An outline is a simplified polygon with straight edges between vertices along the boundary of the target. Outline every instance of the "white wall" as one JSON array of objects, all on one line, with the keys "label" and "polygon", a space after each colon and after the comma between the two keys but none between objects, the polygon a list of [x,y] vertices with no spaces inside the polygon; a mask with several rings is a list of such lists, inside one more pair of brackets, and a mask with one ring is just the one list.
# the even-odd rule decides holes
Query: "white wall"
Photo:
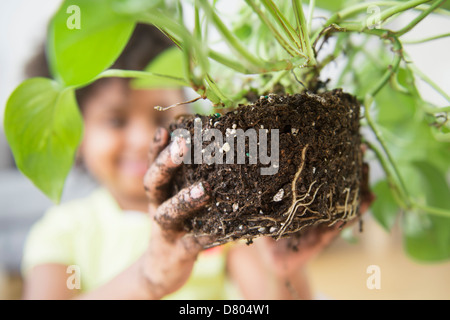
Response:
[{"label": "white wall", "polygon": [[[421,71],[431,78],[437,84],[448,94],[450,94],[450,61],[449,57],[450,47],[450,37],[446,37],[421,44],[405,44],[404,49],[409,55],[411,59]],[[431,15],[421,22],[411,31],[402,37],[405,41],[410,40],[418,40],[440,34],[450,33],[450,16],[445,17],[436,15]],[[431,87],[418,80],[418,87],[425,99],[439,106],[448,106],[450,103],[434,91]],[[407,13],[402,16],[403,25],[417,14],[411,13]]]},{"label": "white wall", "polygon": [[2,1],[0,5],[0,103],[1,118],[3,121],[3,111],[8,97],[11,92],[23,79],[23,68],[24,64],[35,51],[37,47],[43,40],[45,36],[47,22],[51,16],[57,9],[61,2],[60,0],[15,0],[13,1]]},{"label": "white wall", "polygon": [[51,16],[57,9],[60,4],[60,0],[16,0],[12,1],[1,1],[0,4],[0,169],[11,165],[11,160],[5,137],[3,131],[3,116],[4,110],[8,97],[18,84],[24,79],[23,74],[23,68],[25,63],[32,55],[35,51],[37,47],[43,40],[45,35],[47,22]]}]

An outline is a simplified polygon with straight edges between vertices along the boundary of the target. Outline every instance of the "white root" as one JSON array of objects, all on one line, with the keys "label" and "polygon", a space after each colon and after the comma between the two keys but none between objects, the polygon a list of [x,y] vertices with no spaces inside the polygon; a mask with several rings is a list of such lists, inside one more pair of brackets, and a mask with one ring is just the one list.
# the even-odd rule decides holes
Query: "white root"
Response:
[{"label": "white root", "polygon": [[[316,217],[303,217],[308,211],[317,215],[321,215],[319,212],[311,209],[309,207],[315,200],[318,192],[323,184],[319,185],[314,192],[311,199],[307,202],[301,202],[311,196],[311,191],[317,180],[313,181],[310,185],[307,192],[303,195],[299,196],[297,194],[297,183],[304,168],[307,148],[310,146],[307,144],[302,151],[301,163],[296,173],[292,182],[292,201],[291,205],[283,215],[288,217],[281,223],[281,227],[277,233],[277,239],[288,233],[293,233],[298,231],[310,224],[301,223],[299,227],[288,230],[288,229],[293,223],[295,219],[302,221],[313,220],[312,224],[320,222],[325,222],[334,220],[330,225],[330,226],[334,225],[337,221],[346,221],[355,217],[357,213],[357,208],[359,201],[359,189],[356,190],[351,204],[348,203],[351,192],[351,188],[345,188],[344,192],[347,192],[344,206],[336,205],[336,208],[333,208],[333,194],[331,191],[327,196],[330,200],[330,205],[326,213],[327,217],[318,220]],[[303,211],[297,214],[298,208],[303,208]],[[341,217],[336,217],[342,215]]]},{"label": "white root", "polygon": [[[358,214],[359,198],[359,188],[353,191],[348,187],[343,190],[346,195],[344,204],[335,203],[333,200],[334,189],[329,190],[325,196],[327,200],[326,212],[321,212],[311,209],[310,205],[314,203],[319,191],[322,187],[323,183],[314,188],[319,181],[315,180],[310,184],[305,194],[298,195],[297,185],[301,179],[301,175],[306,163],[306,153],[309,147],[308,143],[302,150],[301,162],[291,184],[292,202],[290,206],[281,216],[284,220],[280,222],[280,217],[274,217],[263,215],[259,215],[256,217],[250,217],[246,220],[255,224],[247,227],[246,232],[250,230],[257,230],[258,232],[251,235],[252,239],[262,236],[276,236],[277,240],[289,234],[295,233],[309,226],[324,223],[330,222],[330,227],[341,221],[347,221],[352,219]],[[226,219],[222,222],[222,230],[224,237],[218,239],[208,247],[220,245],[226,243],[242,236],[242,232],[238,231],[225,235],[225,227],[224,222]],[[314,215],[306,215],[309,212]]]}]

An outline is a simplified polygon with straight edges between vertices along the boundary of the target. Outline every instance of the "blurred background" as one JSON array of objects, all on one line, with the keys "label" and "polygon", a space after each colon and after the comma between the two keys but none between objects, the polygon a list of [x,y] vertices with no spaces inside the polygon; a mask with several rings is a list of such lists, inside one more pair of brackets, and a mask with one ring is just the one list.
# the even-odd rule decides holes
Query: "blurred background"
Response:
[{"label": "blurred background", "polygon": [[[23,245],[30,226],[53,204],[17,170],[3,131],[3,112],[7,99],[16,86],[24,79],[23,67],[43,42],[48,20],[57,9],[62,1],[58,0],[35,1],[31,0],[17,0],[0,2],[0,203],[0,299],[20,299],[22,290],[22,280],[20,274],[20,265]],[[450,299],[450,262],[434,264],[423,264],[412,260],[403,252],[401,235],[396,225],[391,233],[385,232],[371,217],[369,213],[365,215],[362,234],[355,227],[353,231],[354,241],[339,239],[316,258],[309,266],[312,288],[318,298],[329,299]],[[450,92],[450,60],[447,55],[450,50],[450,41],[448,37],[421,45],[405,45],[406,50],[411,58],[424,73],[439,83],[445,92]],[[68,178],[62,198],[62,202],[86,195],[95,187],[95,182],[82,170],[75,168]],[[450,33],[450,19],[430,16],[404,38],[420,39],[437,34]],[[419,83],[419,88],[426,98],[437,105],[442,105],[446,102],[425,84]],[[369,266],[378,266],[380,273],[380,288],[370,289],[366,283],[371,274]],[[371,180],[375,181],[381,173],[380,168],[375,164],[371,164]]]}]

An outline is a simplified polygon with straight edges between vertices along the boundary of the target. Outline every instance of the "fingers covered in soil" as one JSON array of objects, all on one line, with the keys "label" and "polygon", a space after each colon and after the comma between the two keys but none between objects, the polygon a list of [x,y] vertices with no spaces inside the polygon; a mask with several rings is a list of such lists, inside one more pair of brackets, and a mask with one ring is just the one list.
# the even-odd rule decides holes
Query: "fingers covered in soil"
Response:
[{"label": "fingers covered in soil", "polygon": [[[159,153],[148,169],[144,178],[144,185],[150,204],[159,205],[170,196],[170,187],[173,176],[182,163],[183,162],[178,160],[188,151],[184,138],[178,137],[163,149]],[[168,138],[168,134],[160,133],[166,137],[159,140],[152,145],[151,150],[161,150],[161,147]],[[155,157],[151,153],[149,158]]]},{"label": "fingers covered in soil", "polygon": [[167,145],[170,142],[169,139],[170,136],[168,130],[162,127],[158,127],[150,144],[148,155],[149,164],[152,164],[158,155]]},{"label": "fingers covered in soil", "polygon": [[204,186],[205,183],[200,182],[188,188],[183,189],[174,196],[162,203],[158,208],[154,217],[156,222],[165,229],[182,231],[182,223],[186,218],[191,213],[202,208],[207,202],[209,198]]}]

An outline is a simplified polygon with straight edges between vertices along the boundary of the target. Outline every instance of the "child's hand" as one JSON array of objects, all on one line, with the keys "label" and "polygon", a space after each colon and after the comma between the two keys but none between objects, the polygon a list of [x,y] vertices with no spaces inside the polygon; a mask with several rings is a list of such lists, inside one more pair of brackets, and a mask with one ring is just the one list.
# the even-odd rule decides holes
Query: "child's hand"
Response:
[{"label": "child's hand", "polygon": [[[279,278],[284,278],[289,277],[294,273],[301,269],[309,261],[326,247],[337,237],[344,225],[341,221],[330,227],[315,227],[303,233],[297,244],[291,239],[280,239],[278,241],[268,237],[264,237],[255,241],[256,246],[261,257],[274,275]],[[374,199],[372,194],[368,194],[363,197],[360,208],[361,215],[367,210]],[[347,227],[358,221],[357,218],[345,225]]]},{"label": "child's hand", "polygon": [[333,227],[329,227],[321,232],[317,229],[307,230],[298,241],[287,238],[276,240],[269,237],[263,237],[255,241],[255,246],[258,251],[263,264],[273,276],[281,280],[289,278],[303,268],[311,259],[325,248],[340,232],[338,223]]},{"label": "child's hand", "polygon": [[152,218],[152,229],[149,247],[143,260],[142,271],[153,297],[160,298],[181,288],[189,277],[198,254],[206,244],[214,240],[208,237],[202,238],[186,235],[181,226],[181,222],[191,213],[204,206],[209,198],[206,183],[200,182],[182,190],[170,199],[168,193],[171,179],[176,169],[182,164],[177,164],[172,160],[178,158],[170,155],[181,156],[187,150],[184,140],[176,140],[166,147],[168,139],[168,131],[159,128],[151,147],[150,159],[152,163],[144,179],[144,184],[149,200],[149,211]]},{"label": "child's hand", "polygon": [[[238,244],[231,249],[228,255],[228,262],[227,266],[232,279],[237,283],[241,291],[242,296],[247,299],[311,299],[312,297],[309,287],[306,269],[307,263],[317,254],[333,241],[340,231],[340,226],[337,222],[333,227],[314,228],[303,234],[297,245],[293,247],[292,239],[281,239],[277,241],[269,237],[262,237],[254,240],[254,244],[248,246],[244,244]],[[363,197],[360,210],[365,212],[373,200],[372,196]]]}]

